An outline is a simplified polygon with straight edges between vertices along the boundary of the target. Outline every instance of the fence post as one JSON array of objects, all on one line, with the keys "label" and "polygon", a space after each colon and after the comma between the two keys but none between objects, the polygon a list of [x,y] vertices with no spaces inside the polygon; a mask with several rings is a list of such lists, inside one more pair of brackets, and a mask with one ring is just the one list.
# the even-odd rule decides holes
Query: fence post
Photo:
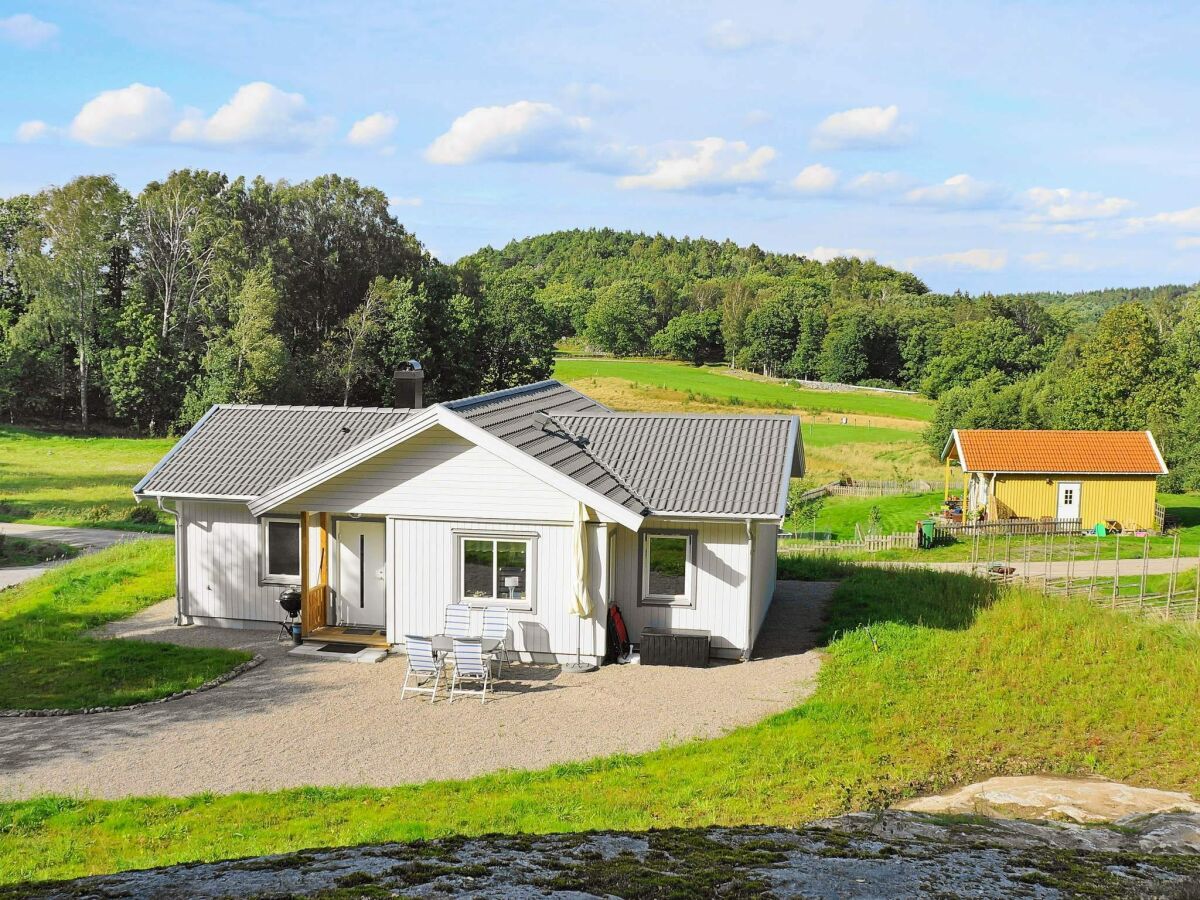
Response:
[{"label": "fence post", "polygon": [[1139,587],[1139,611],[1144,608],[1148,567],[1149,536],[1147,535],[1144,539],[1142,551],[1142,569]]},{"label": "fence post", "polygon": [[1121,536],[1119,532],[1116,536],[1114,565],[1112,599],[1112,609],[1116,608],[1119,589],[1120,567],[1120,548]]}]

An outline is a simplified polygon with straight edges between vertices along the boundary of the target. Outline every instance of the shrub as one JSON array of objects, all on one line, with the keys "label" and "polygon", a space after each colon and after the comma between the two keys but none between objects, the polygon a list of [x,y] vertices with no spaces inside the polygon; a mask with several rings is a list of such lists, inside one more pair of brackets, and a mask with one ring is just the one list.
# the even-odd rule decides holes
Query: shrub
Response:
[{"label": "shrub", "polygon": [[154,507],[138,505],[132,508],[127,518],[131,522],[139,524],[157,524],[159,520],[158,513]]}]

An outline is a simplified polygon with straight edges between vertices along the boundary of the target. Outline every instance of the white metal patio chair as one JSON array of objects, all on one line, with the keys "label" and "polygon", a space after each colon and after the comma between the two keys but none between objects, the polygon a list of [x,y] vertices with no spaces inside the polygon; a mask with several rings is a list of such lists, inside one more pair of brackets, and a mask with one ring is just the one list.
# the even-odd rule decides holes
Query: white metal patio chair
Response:
[{"label": "white metal patio chair", "polygon": [[[462,681],[476,681],[480,686],[477,691],[480,695],[481,702],[485,702],[491,681],[491,672],[490,661],[483,655],[481,642],[477,640],[473,641],[464,641],[456,639],[453,642],[453,666],[451,687],[449,699],[451,703],[457,694],[465,691],[459,686]],[[466,689],[466,693],[475,693],[476,689]]]},{"label": "white metal patio chair", "polygon": [[444,619],[444,634],[451,637],[472,637],[471,630],[470,608],[465,604],[450,604],[445,608]]},{"label": "white metal patio chair", "polygon": [[506,645],[508,632],[508,609],[501,607],[486,607],[483,612],[483,621],[482,636],[484,640],[497,640],[501,643],[495,649],[488,654],[491,660],[497,663],[497,675],[502,674],[503,664],[509,661]]},{"label": "white metal patio chair", "polygon": [[[407,668],[401,694],[401,701],[405,698],[407,692],[430,694],[430,703],[434,702],[443,672],[442,664],[434,655],[431,642],[428,638],[414,635],[405,635]],[[431,677],[433,681],[432,687],[423,686]],[[415,678],[415,684],[409,685],[410,678]]]}]

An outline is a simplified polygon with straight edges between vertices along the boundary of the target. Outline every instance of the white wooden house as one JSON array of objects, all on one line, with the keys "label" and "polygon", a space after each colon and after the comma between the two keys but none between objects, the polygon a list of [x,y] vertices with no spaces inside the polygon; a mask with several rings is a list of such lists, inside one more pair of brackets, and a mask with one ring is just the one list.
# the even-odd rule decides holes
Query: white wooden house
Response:
[{"label": "white wooden house", "polygon": [[[737,657],[749,654],[774,592],[777,530],[784,514],[789,478],[803,473],[802,444],[796,416],[618,414],[559,382],[547,381],[420,409],[217,405],[134,488],[139,501],[153,500],[176,517],[177,587],[180,623],[271,628],[281,617],[277,596],[288,586],[300,588],[303,597],[302,624],[305,635],[401,645],[406,634],[437,634],[448,603],[509,608],[512,649],[528,660],[600,660],[605,652],[606,604],[619,603],[634,642],[646,625],[711,631],[713,655]],[[574,554],[582,530],[587,549],[586,582],[590,611],[582,620],[572,612],[580,573]]]}]

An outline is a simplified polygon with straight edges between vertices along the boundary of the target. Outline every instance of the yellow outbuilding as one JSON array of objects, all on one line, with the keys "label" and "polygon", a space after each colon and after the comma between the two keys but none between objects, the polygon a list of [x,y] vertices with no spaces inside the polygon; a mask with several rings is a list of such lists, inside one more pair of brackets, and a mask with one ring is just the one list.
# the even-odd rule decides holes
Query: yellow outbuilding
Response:
[{"label": "yellow outbuilding", "polygon": [[1035,519],[1079,520],[1082,528],[1090,529],[1097,524],[1117,522],[1124,531],[1157,529],[1161,524],[1156,512],[1157,478],[1168,471],[1153,435],[1149,432],[954,429],[942,454],[945,465],[945,495],[948,502],[961,483],[964,520]]}]

